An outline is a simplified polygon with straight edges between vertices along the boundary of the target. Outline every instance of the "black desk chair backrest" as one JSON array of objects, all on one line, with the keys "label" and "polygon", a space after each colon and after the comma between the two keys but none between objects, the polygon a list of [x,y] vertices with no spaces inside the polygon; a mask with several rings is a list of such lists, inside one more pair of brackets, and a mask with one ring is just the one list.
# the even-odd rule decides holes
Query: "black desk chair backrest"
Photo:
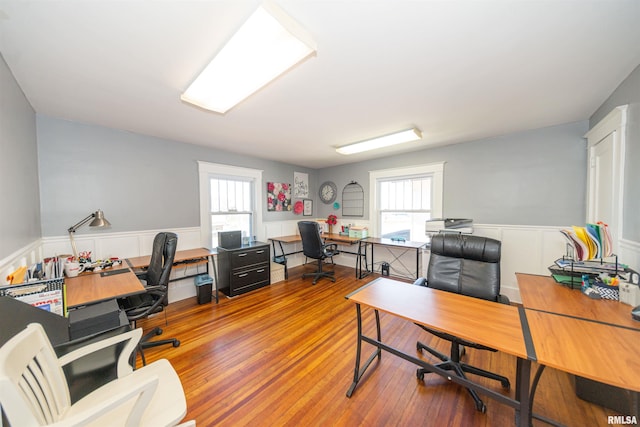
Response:
[{"label": "black desk chair backrest", "polygon": [[324,251],[324,242],[321,236],[319,224],[314,221],[299,221],[298,226],[302,242],[303,250],[303,254],[307,257],[315,259],[325,258]]},{"label": "black desk chair backrest", "polygon": [[[431,240],[431,252],[426,279],[418,279],[414,284],[500,303],[509,303],[508,299],[500,294],[500,272],[501,242],[494,239],[456,233],[441,233],[433,236]],[[445,333],[418,324],[423,329],[440,338],[451,342],[450,352],[448,356],[421,342],[416,343],[418,351],[424,349],[441,360],[436,366],[442,369],[454,371],[459,377],[466,377],[465,373],[470,373],[499,381],[505,389],[511,387],[507,377],[462,362],[461,358],[464,354],[464,348],[469,347],[482,350],[495,351],[494,349]],[[486,412],[486,407],[476,392],[472,389],[468,389],[479,411]],[[419,367],[417,371],[417,378],[421,380],[428,371]]]},{"label": "black desk chair backrest", "polygon": [[317,259],[318,270],[312,273],[304,273],[302,277],[314,277],[313,284],[316,284],[317,280],[322,277],[326,277],[335,282],[334,271],[323,271],[323,263],[324,259],[333,257],[338,254],[337,244],[325,244],[320,233],[320,227],[318,223],[314,221],[299,221],[298,226],[302,241],[303,253],[306,257]]},{"label": "black desk chair backrest", "polygon": [[[144,294],[131,296],[118,301],[125,311],[128,319],[134,328],[137,320],[147,317],[152,314],[164,311],[164,306],[168,305],[168,285],[177,247],[177,234],[170,232],[161,232],[156,235],[153,242],[151,258],[148,268],[142,273],[137,274],[139,279],[145,281],[146,292]],[[140,340],[139,350],[144,364],[146,363],[142,349],[171,343],[174,347],[179,347],[180,341],[174,338],[156,341],[149,341],[154,336],[162,334],[162,329],[157,327],[145,335]]]},{"label": "black desk chair backrest", "polygon": [[154,286],[158,285],[163,286],[168,286],[171,271],[175,256],[177,245],[177,234],[168,232],[161,232],[155,236],[153,244],[151,257],[149,265],[145,273],[139,277],[146,281],[147,285]]},{"label": "black desk chair backrest", "polygon": [[431,238],[431,253],[427,275],[427,286],[433,288],[461,294],[492,301],[497,301],[500,294],[500,274],[501,242],[497,240],[483,237],[453,233],[440,233]]}]

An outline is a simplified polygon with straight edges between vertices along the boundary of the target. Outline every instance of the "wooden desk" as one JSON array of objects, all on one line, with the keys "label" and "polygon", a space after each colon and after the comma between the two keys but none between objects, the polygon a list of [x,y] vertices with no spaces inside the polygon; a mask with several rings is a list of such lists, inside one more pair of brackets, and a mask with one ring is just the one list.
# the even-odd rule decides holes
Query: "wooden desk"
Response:
[{"label": "wooden desk", "polygon": [[[322,233],[321,237],[326,241],[338,244],[353,244],[357,243],[362,239],[358,238],[340,235],[339,233]],[[268,239],[276,242],[288,244],[295,243],[301,243],[302,241],[300,235],[289,235],[287,236],[272,237]],[[301,251],[290,253],[291,254],[301,252]]]},{"label": "wooden desk", "polygon": [[[211,261],[213,271],[215,286],[215,295],[216,303],[219,303],[218,284],[218,276],[214,256],[218,254],[216,249],[211,250],[206,248],[195,248],[186,250],[176,251],[174,258],[173,269],[182,265],[186,266],[200,261],[207,262],[207,272],[209,272],[208,262]],[[146,267],[150,264],[151,255],[141,256],[126,259],[127,264],[134,269],[141,269]],[[180,280],[193,276],[184,276],[173,280]]]},{"label": "wooden desk", "polygon": [[[586,382],[582,378],[633,391],[640,391],[640,362],[637,357],[640,352],[640,323],[632,319],[630,313],[631,307],[617,301],[601,299],[592,299],[578,291],[556,283],[551,277],[518,273],[516,275],[523,305],[526,310],[538,360],[541,364],[533,380],[531,394],[532,405],[538,383],[546,365],[578,376],[581,382]],[[638,413],[638,397],[630,394],[624,398],[629,398],[634,412]],[[534,416],[552,424],[546,417]],[[614,388],[608,391],[620,396]]]},{"label": "wooden desk", "polygon": [[[363,273],[362,262],[355,267],[360,271],[356,273],[360,279],[374,272],[374,247],[377,246],[390,248],[403,249],[402,253],[398,255],[392,253],[394,258],[389,264],[396,262],[400,263],[407,273],[411,271],[404,265],[400,259],[402,255],[410,251],[415,251],[416,257],[416,271],[415,276],[399,276],[416,280],[420,277],[420,256],[421,250],[428,244],[425,242],[419,242],[399,240],[395,240],[388,238],[383,238],[367,237],[359,241],[359,251],[358,261],[364,259],[365,264]],[[370,270],[367,261],[367,248],[371,247],[371,268]]]},{"label": "wooden desk", "polygon": [[538,363],[596,381],[635,391],[640,391],[640,331],[546,312],[526,309],[526,313],[536,351]]},{"label": "wooden desk", "polygon": [[559,314],[632,328],[640,330],[640,322],[633,320],[630,314],[632,307],[614,300],[598,299],[592,299],[581,293],[580,290],[572,289],[556,283],[553,278],[546,276],[516,273],[522,303],[525,308]]},{"label": "wooden desk", "polygon": [[[459,384],[491,397],[515,409],[519,415],[517,423],[521,426],[528,426],[530,415],[529,393],[531,360],[536,360],[531,351],[530,338],[522,327],[524,311],[513,306],[496,303],[456,294],[413,285],[379,277],[346,297],[356,305],[358,333],[357,350],[353,381],[347,393],[350,398],[369,365],[377,358],[381,358],[382,349]],[[483,344],[517,357],[516,376],[516,398],[514,399],[479,385],[467,379],[458,377],[427,362],[382,343],[379,310],[410,321]],[[375,310],[377,339],[363,335],[361,305]],[[377,348],[360,368],[363,342],[373,345]]]},{"label": "wooden desk", "polygon": [[132,271],[128,268],[122,268],[118,269],[110,269],[99,272],[88,274],[83,274],[73,278],[65,278],[67,307],[71,308],[88,304],[141,293],[145,291],[144,287],[140,281]]},{"label": "wooden desk", "polygon": [[[271,240],[273,249],[273,261],[282,265],[285,267],[285,279],[288,279],[287,257],[298,253],[302,253],[302,250],[299,250],[291,252],[285,252],[283,244],[293,244],[302,242],[300,235],[288,235],[268,238]],[[325,242],[333,243],[341,245],[350,245],[358,243],[361,239],[347,236],[340,235],[339,233],[322,233],[321,235]],[[356,263],[356,277],[358,277],[357,269],[359,265],[359,252],[341,251],[343,252],[358,256]],[[279,255],[276,248],[276,244],[277,242],[280,250]]]}]

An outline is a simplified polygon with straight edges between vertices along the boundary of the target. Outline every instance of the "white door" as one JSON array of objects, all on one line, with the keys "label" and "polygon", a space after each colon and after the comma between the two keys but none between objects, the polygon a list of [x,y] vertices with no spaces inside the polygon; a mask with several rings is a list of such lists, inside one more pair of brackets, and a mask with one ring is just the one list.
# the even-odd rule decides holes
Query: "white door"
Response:
[{"label": "white door", "polygon": [[590,207],[587,222],[592,223],[601,221],[609,225],[610,232],[615,235],[616,226],[615,217],[616,213],[615,209],[614,196],[616,192],[614,185],[615,164],[614,153],[614,134],[610,134],[590,149],[590,176],[593,184],[592,193],[592,203]]},{"label": "white door", "polygon": [[615,109],[591,130],[587,134],[589,153],[589,165],[587,189],[587,223],[593,223],[600,221],[608,224],[613,243],[613,250],[616,255],[619,247],[618,242],[621,236],[622,220],[622,205],[624,166],[624,138],[626,130],[626,105]]}]

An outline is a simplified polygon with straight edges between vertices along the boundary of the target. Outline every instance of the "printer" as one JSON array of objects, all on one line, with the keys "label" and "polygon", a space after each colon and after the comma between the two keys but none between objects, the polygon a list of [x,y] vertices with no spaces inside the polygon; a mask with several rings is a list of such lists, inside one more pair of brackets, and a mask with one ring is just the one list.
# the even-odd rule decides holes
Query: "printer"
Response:
[{"label": "printer", "polygon": [[473,232],[473,219],[451,218],[439,218],[437,219],[427,220],[425,224],[425,234],[431,234],[441,232],[455,232],[469,234]]}]

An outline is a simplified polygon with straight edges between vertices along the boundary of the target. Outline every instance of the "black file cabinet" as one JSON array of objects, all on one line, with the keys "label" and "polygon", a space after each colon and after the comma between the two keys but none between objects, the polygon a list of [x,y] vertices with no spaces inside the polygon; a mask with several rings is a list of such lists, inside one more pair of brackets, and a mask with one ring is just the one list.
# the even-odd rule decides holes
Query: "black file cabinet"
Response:
[{"label": "black file cabinet", "polygon": [[231,249],[218,247],[218,256],[219,278],[220,283],[219,290],[229,297],[235,296],[266,286],[270,285],[270,249],[268,244],[260,242],[254,242],[238,248]]}]

